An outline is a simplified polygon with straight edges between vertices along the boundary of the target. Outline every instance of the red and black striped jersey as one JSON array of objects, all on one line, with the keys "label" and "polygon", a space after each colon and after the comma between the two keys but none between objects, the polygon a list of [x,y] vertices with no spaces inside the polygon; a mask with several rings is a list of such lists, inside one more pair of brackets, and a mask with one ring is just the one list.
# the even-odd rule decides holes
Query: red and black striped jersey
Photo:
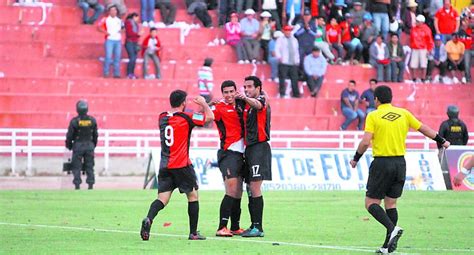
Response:
[{"label": "red and black striped jersey", "polygon": [[161,154],[160,169],[166,168],[171,169],[182,168],[191,165],[191,162],[189,158],[189,148],[192,129],[196,126],[203,126],[205,122],[205,115],[201,113],[193,113],[177,112],[173,113],[169,112],[162,112],[159,117],[159,124],[161,144]]},{"label": "red and black striped jersey", "polygon": [[271,111],[270,106],[266,104],[265,96],[261,95],[256,99],[262,104],[263,108],[259,110],[252,108],[246,103],[243,116],[244,122],[244,135],[245,145],[249,146],[257,143],[264,142],[270,140],[270,131]]},{"label": "red and black striped jersey", "polygon": [[243,138],[243,118],[243,112],[242,108],[232,104],[227,104],[223,100],[213,106],[213,111],[215,119],[214,120],[217,126],[219,132],[220,140],[220,148],[226,150],[233,144],[237,142]]}]

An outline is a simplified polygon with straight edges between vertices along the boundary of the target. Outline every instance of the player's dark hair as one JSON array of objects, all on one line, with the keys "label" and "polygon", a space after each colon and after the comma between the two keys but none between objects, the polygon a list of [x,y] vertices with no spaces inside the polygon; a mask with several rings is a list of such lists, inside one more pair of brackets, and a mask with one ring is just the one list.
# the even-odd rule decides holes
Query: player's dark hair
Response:
[{"label": "player's dark hair", "polygon": [[392,102],[392,92],[391,88],[385,85],[381,85],[377,87],[376,86],[374,93],[374,97],[377,98],[379,102],[383,104],[390,103]]},{"label": "player's dark hair", "polygon": [[355,85],[356,85],[356,81],[354,80],[350,80],[349,83],[351,83]]},{"label": "player's dark hair", "polygon": [[126,18],[128,20],[129,19],[133,19],[134,17],[138,17],[139,15],[135,12],[131,12],[133,13],[128,14]]},{"label": "player's dark hair", "polygon": [[174,108],[178,107],[186,100],[187,94],[185,91],[181,90],[174,90],[170,95],[170,105]]},{"label": "player's dark hair", "polygon": [[156,31],[158,30],[154,27],[153,27],[151,28],[150,29],[150,34],[152,31]]},{"label": "player's dark hair", "polygon": [[236,90],[237,90],[235,82],[231,80],[224,80],[226,81],[222,82],[221,87],[221,92],[223,92],[224,88],[228,87],[232,87]]},{"label": "player's dark hair", "polygon": [[375,82],[373,83],[377,84],[378,82],[378,80],[373,78],[369,80],[369,83]]},{"label": "player's dark hair", "polygon": [[211,58],[205,58],[203,65],[209,67],[213,64],[213,59]]},{"label": "player's dark hair", "polygon": [[253,83],[256,88],[259,87],[260,87],[260,92],[262,89],[262,83],[260,79],[258,77],[254,76],[248,76],[243,80],[248,81],[253,81]]}]

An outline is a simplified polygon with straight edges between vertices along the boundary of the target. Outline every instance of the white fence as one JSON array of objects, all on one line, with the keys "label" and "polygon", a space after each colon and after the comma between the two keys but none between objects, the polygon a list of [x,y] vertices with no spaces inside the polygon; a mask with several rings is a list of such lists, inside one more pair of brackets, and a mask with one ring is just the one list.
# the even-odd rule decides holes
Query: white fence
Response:
[{"label": "white fence", "polygon": [[[63,129],[0,129],[0,155],[11,158],[11,171],[15,173],[17,157],[27,157],[27,171],[32,169],[32,157],[37,156],[57,156],[65,154],[65,135],[67,130]],[[147,157],[152,147],[160,147],[159,130],[113,130],[99,130],[99,141],[95,152],[97,156],[103,156],[105,172],[109,167],[109,156],[114,155],[122,155],[140,157]],[[342,149],[355,149],[363,135],[362,131],[272,131],[271,143],[274,148],[319,148]],[[194,131],[191,140],[191,147],[208,148],[219,148],[219,138],[216,130],[199,129]],[[437,145],[431,140],[426,138],[418,132],[410,132],[407,139],[407,148],[416,149],[434,149]],[[470,140],[469,145],[474,146],[474,141]],[[474,133],[470,133],[470,137],[474,137]]]}]

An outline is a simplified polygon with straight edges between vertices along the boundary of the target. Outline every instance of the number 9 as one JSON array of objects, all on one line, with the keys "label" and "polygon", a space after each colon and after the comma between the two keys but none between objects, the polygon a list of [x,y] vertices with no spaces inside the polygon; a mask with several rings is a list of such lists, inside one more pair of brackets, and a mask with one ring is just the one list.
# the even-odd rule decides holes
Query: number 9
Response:
[{"label": "number 9", "polygon": [[165,144],[168,146],[172,146],[174,143],[174,132],[173,127],[168,125],[169,126],[166,126],[164,133],[165,140]]}]

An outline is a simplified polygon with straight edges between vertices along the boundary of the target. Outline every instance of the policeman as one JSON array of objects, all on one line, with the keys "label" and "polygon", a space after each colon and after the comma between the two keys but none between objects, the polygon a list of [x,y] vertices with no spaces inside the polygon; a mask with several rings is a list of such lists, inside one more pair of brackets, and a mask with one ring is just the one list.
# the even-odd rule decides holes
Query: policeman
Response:
[{"label": "policeman", "polygon": [[[447,114],[449,119],[442,122],[439,129],[439,136],[443,137],[453,145],[466,145],[468,141],[468,131],[466,126],[464,122],[458,118],[459,114],[459,108],[454,105],[450,105],[447,109]],[[438,143],[438,150],[443,146]]]},{"label": "policeman", "polygon": [[74,177],[73,182],[76,190],[80,189],[80,184],[82,183],[81,176],[81,170],[85,170],[87,177],[86,181],[88,184],[88,189],[93,189],[93,184],[95,183],[94,170],[93,171],[94,163],[94,150],[97,144],[98,134],[97,123],[94,117],[87,115],[88,110],[88,106],[87,102],[83,100],[79,100],[76,104],[76,110],[78,115],[71,120],[67,131],[65,144],[66,148],[73,151],[71,164]]}]

